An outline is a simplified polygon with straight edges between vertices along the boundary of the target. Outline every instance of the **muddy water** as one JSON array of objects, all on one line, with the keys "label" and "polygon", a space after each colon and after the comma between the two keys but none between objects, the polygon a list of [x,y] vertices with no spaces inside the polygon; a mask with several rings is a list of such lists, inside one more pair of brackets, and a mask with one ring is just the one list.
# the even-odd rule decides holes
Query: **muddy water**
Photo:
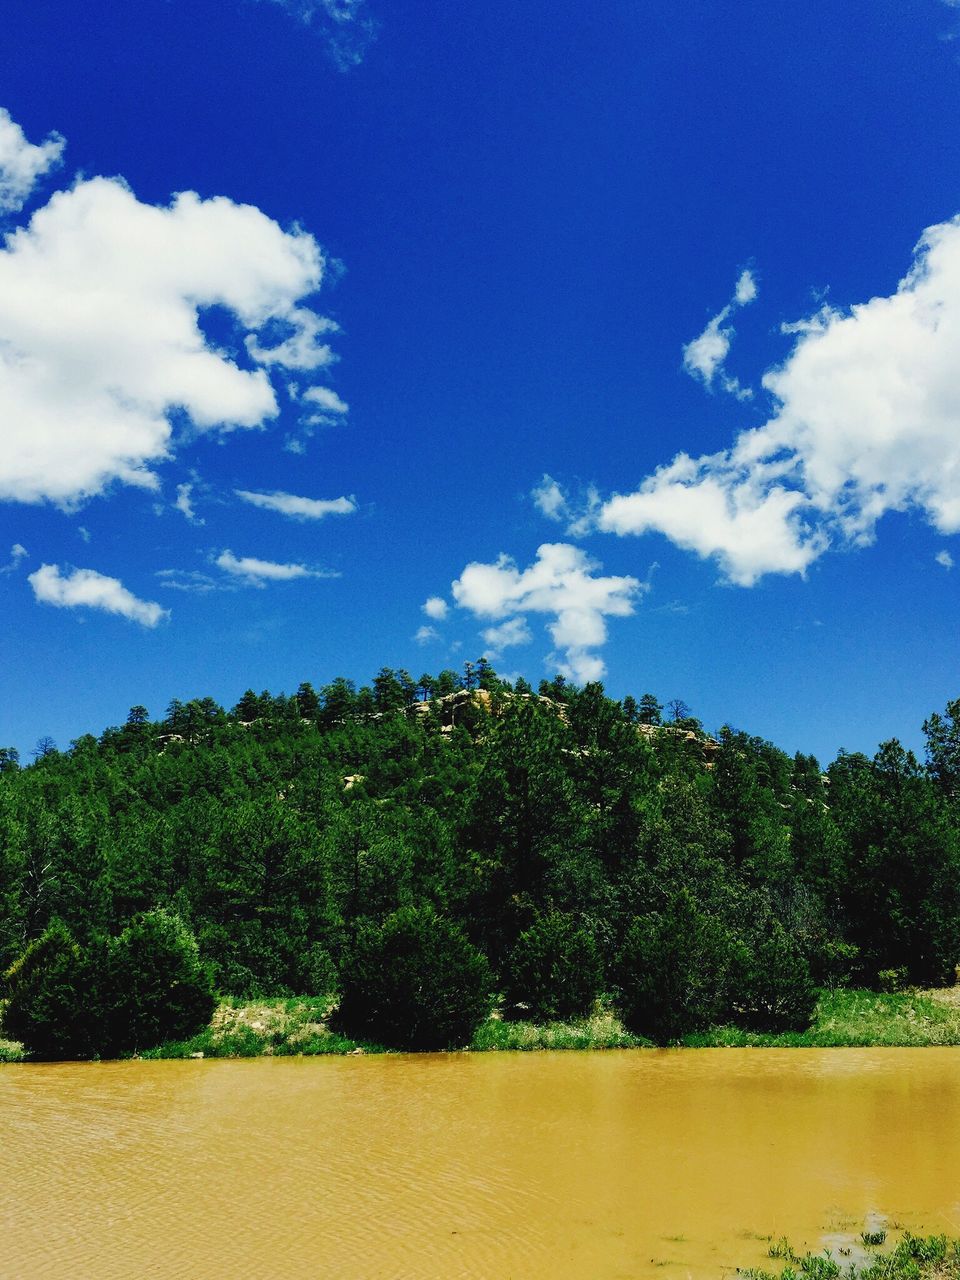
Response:
[{"label": "muddy water", "polygon": [[0,1274],[4,1277],[473,1277],[719,1277],[732,1267],[762,1262],[770,1233],[816,1249],[845,1243],[873,1223],[960,1234],[960,1049],[630,1052],[0,1067]]}]

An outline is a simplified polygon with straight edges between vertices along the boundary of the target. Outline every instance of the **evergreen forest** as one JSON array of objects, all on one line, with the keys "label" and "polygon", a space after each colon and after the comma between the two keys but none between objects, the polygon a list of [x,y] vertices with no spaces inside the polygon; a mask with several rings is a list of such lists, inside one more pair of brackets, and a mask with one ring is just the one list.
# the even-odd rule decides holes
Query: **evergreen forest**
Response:
[{"label": "evergreen forest", "polygon": [[960,956],[960,700],[926,720],[923,762],[893,739],[872,756],[843,753],[828,766],[727,726],[710,735],[680,701],[665,709],[652,694],[611,701],[600,684],[503,682],[484,660],[419,680],[386,668],[360,690],[344,678],[288,696],[247,691],[229,712],[209,698],[171,703],[162,720],[135,706],[123,725],[77,739],[64,751],[41,739],[32,762],[22,766],[14,749],[0,750],[0,962],[5,1032],[45,1058],[133,1053],[169,1035],[186,1035],[209,1018],[216,993],[246,998],[338,993],[340,1026],[349,1034],[400,1048],[443,1048],[463,1044],[490,1010],[543,1022],[585,1016],[600,998],[612,1005],[630,1031],[662,1044],[721,1021],[766,1031],[806,1026],[819,989],[849,985],[887,989],[952,982]]}]

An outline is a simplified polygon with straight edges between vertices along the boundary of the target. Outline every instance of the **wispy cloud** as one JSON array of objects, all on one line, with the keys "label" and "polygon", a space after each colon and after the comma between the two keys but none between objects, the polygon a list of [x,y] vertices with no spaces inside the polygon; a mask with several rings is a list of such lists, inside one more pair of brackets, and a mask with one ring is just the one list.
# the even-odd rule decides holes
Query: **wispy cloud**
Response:
[{"label": "wispy cloud", "polygon": [[252,557],[237,557],[231,550],[224,550],[214,562],[219,568],[250,586],[262,587],[268,582],[278,582],[309,578],[320,579],[336,578],[341,576],[336,572],[314,568],[300,563],[280,563]]},{"label": "wispy cloud", "polygon": [[126,589],[118,579],[104,575],[92,569],[76,569],[63,576],[57,564],[44,564],[28,578],[37,601],[57,607],[95,609],[121,616],[148,628],[152,628],[171,615],[157,603],[142,600]]},{"label": "wispy cloud", "polygon": [[10,554],[10,559],[6,565],[0,567],[0,574],[10,574],[16,572],[24,559],[28,557],[28,553],[25,547],[21,543],[16,543],[11,547]]},{"label": "wispy cloud", "polygon": [[322,40],[328,55],[338,69],[345,72],[360,64],[377,33],[380,24],[367,13],[365,0],[270,0],[274,4],[279,5],[300,21],[314,28]]},{"label": "wispy cloud", "polygon": [[180,483],[176,490],[176,499],[173,505],[190,523],[200,525],[204,523],[203,519],[197,516],[192,505],[192,495],[194,483]]},{"label": "wispy cloud", "polygon": [[418,629],[413,638],[417,644],[423,645],[440,639],[440,633],[436,628],[430,625],[421,625]]},{"label": "wispy cloud", "polygon": [[742,400],[752,398],[752,391],[742,386],[736,378],[729,375],[723,369],[735,331],[728,322],[734,311],[750,303],[758,296],[757,281],[750,270],[745,269],[738,278],[731,301],[709,321],[702,333],[683,348],[683,361],[685,370],[710,389],[716,386]]},{"label": "wispy cloud", "polygon": [[945,569],[950,570],[954,567],[954,561],[952,556],[948,550],[942,550],[935,555],[935,562]]},{"label": "wispy cloud", "polygon": [[21,127],[14,121],[5,109],[0,108],[0,214],[18,212],[29,198],[40,178],[61,162],[65,141],[58,133],[51,133],[43,143],[35,145],[28,142]]},{"label": "wispy cloud", "polygon": [[548,474],[544,474],[542,481],[530,492],[534,505],[547,518],[566,525],[566,532],[572,537],[581,537],[595,527],[596,517],[602,504],[600,492],[592,485],[582,489],[576,496],[571,496],[569,492]]},{"label": "wispy cloud", "polygon": [[298,520],[318,520],[330,515],[343,515],[355,513],[357,509],[356,500],[352,497],[343,496],[333,499],[315,499],[302,497],[279,491],[268,493],[244,490],[235,490],[236,495],[244,501],[260,508],[273,511]]}]

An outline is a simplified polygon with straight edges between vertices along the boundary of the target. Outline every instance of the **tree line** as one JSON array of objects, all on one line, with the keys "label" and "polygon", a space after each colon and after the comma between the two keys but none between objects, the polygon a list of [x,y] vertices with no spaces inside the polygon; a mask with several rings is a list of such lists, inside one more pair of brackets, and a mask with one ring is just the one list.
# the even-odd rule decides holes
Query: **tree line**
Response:
[{"label": "tree line", "polygon": [[135,1051],[209,1017],[214,991],[246,998],[339,992],[341,1024],[350,1034],[406,1048],[462,1044],[496,1001],[505,1014],[544,1021],[584,1016],[601,994],[611,1000],[630,1030],[662,1043],[722,1021],[762,1030],[805,1026],[820,986],[944,984],[960,961],[960,700],[925,722],[927,754],[922,762],[894,739],[872,756],[842,753],[829,767],[727,726],[710,738],[681,701],[666,713],[653,694],[613,701],[599,684],[503,682],[485,660],[431,677],[384,669],[363,689],[342,678],[289,696],[247,691],[229,712],[209,698],[172,702],[161,720],[134,706],[124,724],[78,739],[62,752],[46,739],[25,768],[11,749],[0,751],[0,969],[4,970],[5,1030],[47,1057]]}]

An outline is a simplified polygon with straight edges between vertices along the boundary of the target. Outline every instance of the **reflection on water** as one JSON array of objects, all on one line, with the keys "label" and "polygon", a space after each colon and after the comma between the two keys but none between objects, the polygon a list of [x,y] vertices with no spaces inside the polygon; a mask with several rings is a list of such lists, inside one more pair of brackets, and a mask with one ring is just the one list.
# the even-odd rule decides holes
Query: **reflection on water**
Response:
[{"label": "reflection on water", "polygon": [[769,1234],[815,1249],[847,1241],[875,1222],[960,1235],[960,1049],[914,1050],[731,1050],[409,1056],[312,1060],[11,1066],[0,1069],[0,1276],[86,1277],[185,1276],[422,1277],[719,1277],[733,1267],[762,1262]]}]

